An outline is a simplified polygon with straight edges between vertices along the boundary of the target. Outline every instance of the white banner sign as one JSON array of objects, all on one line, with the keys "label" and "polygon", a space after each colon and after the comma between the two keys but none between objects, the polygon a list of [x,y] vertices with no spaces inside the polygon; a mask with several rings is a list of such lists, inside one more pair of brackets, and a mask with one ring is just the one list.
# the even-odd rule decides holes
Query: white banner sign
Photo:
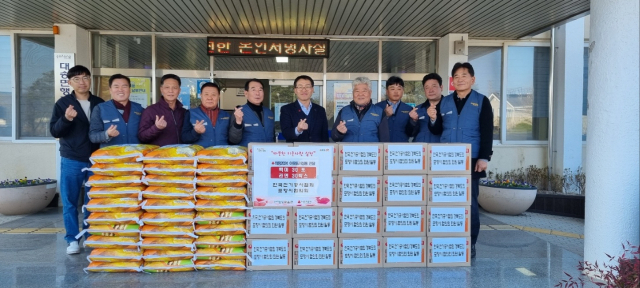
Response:
[{"label": "white banner sign", "polygon": [[74,66],[75,66],[75,53],[54,53],[54,70],[55,92],[55,98],[56,100],[71,93],[73,90],[69,84],[70,79],[68,79],[67,74],[68,70]]}]

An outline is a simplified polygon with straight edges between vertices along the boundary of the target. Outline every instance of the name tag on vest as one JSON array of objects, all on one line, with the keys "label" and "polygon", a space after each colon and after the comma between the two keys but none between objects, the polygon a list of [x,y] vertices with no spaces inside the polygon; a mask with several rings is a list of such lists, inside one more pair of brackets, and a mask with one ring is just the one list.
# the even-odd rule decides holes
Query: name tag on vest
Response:
[{"label": "name tag on vest", "polygon": [[117,122],[121,121],[117,118],[115,119],[113,119],[112,122]]},{"label": "name tag on vest", "polygon": [[354,121],[354,119],[350,119],[345,122],[350,122]]},{"label": "name tag on vest", "polygon": [[[204,122],[203,124],[204,126],[208,125],[208,122]],[[193,123],[191,124],[194,126],[197,124]]]}]

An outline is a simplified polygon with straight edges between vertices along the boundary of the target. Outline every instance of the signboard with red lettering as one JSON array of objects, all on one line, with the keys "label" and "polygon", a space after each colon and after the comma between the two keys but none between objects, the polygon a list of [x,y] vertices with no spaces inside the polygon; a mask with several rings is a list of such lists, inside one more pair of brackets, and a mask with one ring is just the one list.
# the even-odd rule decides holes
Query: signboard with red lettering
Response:
[{"label": "signboard with red lettering", "polygon": [[333,194],[333,178],[332,174],[334,153],[332,147],[326,146],[309,146],[293,147],[271,146],[261,146],[255,145],[253,149],[254,170],[251,199],[254,207],[263,206],[322,206],[331,207]]},{"label": "signboard with red lettering", "polygon": [[209,56],[268,56],[297,57],[311,58],[329,58],[329,39],[268,39],[252,38],[208,37],[207,42],[207,51]]}]

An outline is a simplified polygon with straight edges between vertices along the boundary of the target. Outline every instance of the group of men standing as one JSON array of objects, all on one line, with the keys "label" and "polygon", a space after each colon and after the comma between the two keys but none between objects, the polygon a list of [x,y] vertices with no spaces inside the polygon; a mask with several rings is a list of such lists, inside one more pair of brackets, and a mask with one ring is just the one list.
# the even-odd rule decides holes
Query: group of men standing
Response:
[{"label": "group of men standing", "polygon": [[[59,99],[55,104],[50,124],[51,135],[60,139],[61,171],[60,186],[68,254],[79,254],[80,248],[75,237],[78,233],[77,203],[82,193],[88,202],[83,184],[92,173],[81,169],[90,167],[89,157],[93,151],[109,145],[142,143],[162,146],[181,143],[196,144],[206,147],[228,144],[246,146],[251,142],[275,142],[275,117],[273,111],[263,106],[264,90],[262,82],[257,79],[247,80],[243,91],[248,103],[236,107],[232,115],[219,108],[220,88],[216,83],[208,82],[201,87],[201,106],[186,110],[179,100],[181,81],[177,75],[165,74],[160,81],[161,96],[158,102],[146,108],[129,100],[131,84],[127,76],[116,74],[109,78],[110,102],[91,94],[91,73],[86,67],[77,65],[66,73],[74,92]],[[445,98],[442,94],[442,77],[435,73],[427,74],[422,80],[426,101],[414,107],[402,102],[405,81],[395,75],[386,81],[387,100],[373,104],[371,81],[365,77],[357,77],[352,84],[353,100],[337,113],[330,135],[325,108],[311,101],[315,83],[311,77],[302,74],[294,80],[294,90],[297,100],[282,107],[279,118],[282,134],[287,142],[329,142],[329,138],[336,142],[409,142],[412,137],[414,142],[455,142],[470,143],[472,147],[472,222],[471,233],[473,258],[480,224],[477,200],[479,178],[486,177],[487,164],[492,153],[493,115],[489,99],[470,88],[475,82],[473,67],[468,63],[455,63],[451,73],[455,91]]]}]

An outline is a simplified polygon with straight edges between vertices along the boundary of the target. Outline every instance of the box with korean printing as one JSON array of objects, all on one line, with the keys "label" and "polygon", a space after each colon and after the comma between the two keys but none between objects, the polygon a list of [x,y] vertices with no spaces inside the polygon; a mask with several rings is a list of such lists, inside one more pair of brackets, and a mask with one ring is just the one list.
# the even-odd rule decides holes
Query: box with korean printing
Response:
[{"label": "box with korean printing", "polygon": [[440,174],[445,175],[458,174],[471,175],[473,167],[471,167],[472,161],[471,144],[463,143],[433,143],[429,145],[427,172],[428,175]]},{"label": "box with korean printing", "polygon": [[471,175],[439,175],[428,175],[427,190],[428,198],[427,205],[432,206],[464,206],[471,205]]},{"label": "box with korean printing", "polygon": [[382,236],[414,236],[419,237],[426,236],[426,206],[383,206],[383,229]]},{"label": "box with korean printing", "polygon": [[292,269],[292,261],[291,257],[292,249],[292,241],[291,237],[286,239],[247,239],[246,250],[247,255],[249,256],[247,260],[247,270],[288,270]]},{"label": "box with korean printing", "polygon": [[383,237],[354,238],[347,237],[345,238],[339,238],[339,269],[352,268],[378,268],[383,267],[383,256],[382,245]]},{"label": "box with korean printing", "polygon": [[338,269],[338,237],[334,238],[293,238],[293,269]]},{"label": "box with korean printing", "polygon": [[427,237],[446,236],[470,236],[470,222],[471,206],[427,206]]},{"label": "box with korean printing", "polygon": [[376,176],[383,175],[383,169],[382,165],[383,159],[383,143],[340,143],[338,148],[339,150],[339,175],[371,175]]},{"label": "box with korean printing", "polygon": [[337,207],[293,207],[292,218],[293,238],[332,238],[337,237],[337,226],[338,222]]},{"label": "box with korean printing", "polygon": [[428,237],[427,240],[428,245],[427,248],[428,254],[427,267],[448,267],[471,266],[470,260],[471,246],[471,241],[470,237]]},{"label": "box with korean printing", "polygon": [[383,253],[385,256],[384,267],[426,267],[426,237],[383,237]]},{"label": "box with korean printing", "polygon": [[387,175],[393,174],[397,175],[418,174],[424,174],[427,168],[427,155],[428,143],[384,143],[384,174]]},{"label": "box with korean printing", "polygon": [[383,206],[427,205],[426,192],[427,184],[426,186],[427,174],[423,174],[419,175],[383,175]]},{"label": "box with korean printing", "polygon": [[337,189],[338,187],[338,206],[382,206],[382,176],[365,176],[341,175],[338,178]]},{"label": "box with korean printing", "polygon": [[382,235],[381,232],[382,217],[381,215],[382,207],[338,207],[339,216],[338,233],[338,238],[347,237],[359,238],[368,237],[377,237]]},{"label": "box with korean printing", "polygon": [[292,234],[291,227],[291,223],[292,207],[256,207],[246,211],[246,215],[248,218],[246,222],[247,232],[247,238],[290,238]]},{"label": "box with korean printing", "polygon": [[337,143],[317,142],[294,142],[292,147],[297,147],[305,145],[314,146],[330,146],[333,150],[334,157],[333,158],[333,166],[332,175],[337,175],[339,170],[338,167],[338,163],[339,159],[338,154],[338,145]]}]

